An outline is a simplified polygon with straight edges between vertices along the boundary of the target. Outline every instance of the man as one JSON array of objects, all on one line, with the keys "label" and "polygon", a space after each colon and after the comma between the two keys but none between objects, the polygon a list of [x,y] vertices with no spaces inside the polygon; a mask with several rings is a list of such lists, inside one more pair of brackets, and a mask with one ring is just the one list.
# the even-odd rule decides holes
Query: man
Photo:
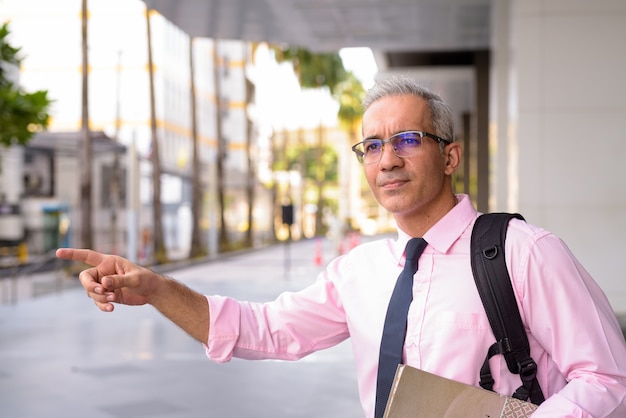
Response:
[{"label": "man", "polygon": [[[364,141],[352,147],[363,165],[368,184],[379,203],[394,215],[398,228],[398,240],[385,239],[363,244],[332,261],[314,284],[297,293],[286,293],[268,304],[241,303],[230,298],[201,295],[179,283],[137,266],[120,257],[84,250],[58,249],[59,258],[82,261],[94,267],[81,272],[80,281],[101,311],[112,311],[115,303],[132,305],[151,304],[205,346],[208,357],[218,362],[228,361],[233,356],[251,359],[272,358],[293,360],[351,338],[358,377],[359,394],[366,417],[374,417],[380,345],[387,308],[397,278],[404,264],[404,248],[411,237],[423,237],[428,244],[419,258],[407,320],[402,359],[406,364],[461,382],[476,385],[486,352],[494,339],[471,273],[469,252],[471,229],[478,215],[467,195],[454,195],[450,178],[461,162],[461,147],[453,141],[453,118],[449,107],[436,95],[401,77],[381,81],[368,92],[364,102],[363,131]],[[604,294],[563,243],[550,232],[516,219],[509,224],[505,253],[522,318],[527,329],[531,353],[538,366],[537,378],[547,400],[534,412],[536,417],[626,417],[626,345],[614,314]],[[501,355],[490,359],[495,391],[510,396],[520,384],[519,376],[509,373]]]}]

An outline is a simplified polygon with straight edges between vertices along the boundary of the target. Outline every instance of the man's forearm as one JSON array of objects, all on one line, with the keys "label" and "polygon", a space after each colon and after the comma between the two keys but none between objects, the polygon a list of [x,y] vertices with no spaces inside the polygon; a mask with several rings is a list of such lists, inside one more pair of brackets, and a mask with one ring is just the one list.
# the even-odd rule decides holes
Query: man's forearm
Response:
[{"label": "man's forearm", "polygon": [[162,280],[154,294],[151,297],[149,303],[170,320],[179,326],[191,336],[200,342],[206,344],[208,339],[209,323],[209,308],[207,300],[205,296],[193,290],[181,283],[173,279],[162,276],[158,280]]}]

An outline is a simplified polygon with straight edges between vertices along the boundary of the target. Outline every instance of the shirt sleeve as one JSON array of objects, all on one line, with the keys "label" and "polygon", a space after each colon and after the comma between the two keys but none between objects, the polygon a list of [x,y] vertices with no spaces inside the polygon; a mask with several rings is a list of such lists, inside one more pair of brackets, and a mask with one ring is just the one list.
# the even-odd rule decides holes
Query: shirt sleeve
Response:
[{"label": "shirt sleeve", "polygon": [[205,348],[209,358],[217,362],[227,362],[233,357],[248,359],[270,359],[297,360],[315,351],[333,346],[346,339],[349,335],[342,303],[333,283],[322,275],[310,286],[298,292],[283,292],[274,302],[264,303],[254,303],[237,301],[231,298],[218,296],[208,296],[210,315],[209,339]]},{"label": "shirt sleeve", "polygon": [[552,234],[545,232],[534,236],[534,241],[523,250],[514,277],[522,280],[516,284],[523,294],[518,297],[530,334],[545,350],[546,355],[539,362],[539,370],[545,370],[540,380],[544,394],[556,392],[550,385],[559,380],[550,374],[550,369],[560,372],[567,383],[538,408],[532,417],[626,417],[626,344],[618,322],[607,298],[600,288],[561,240]]}]

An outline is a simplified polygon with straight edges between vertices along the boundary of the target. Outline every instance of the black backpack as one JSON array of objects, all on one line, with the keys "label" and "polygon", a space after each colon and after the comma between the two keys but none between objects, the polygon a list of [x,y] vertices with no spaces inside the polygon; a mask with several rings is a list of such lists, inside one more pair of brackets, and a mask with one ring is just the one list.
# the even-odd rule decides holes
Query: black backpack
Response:
[{"label": "black backpack", "polygon": [[494,382],[489,365],[489,359],[496,354],[504,355],[509,371],[520,376],[522,384],[511,397],[540,405],[545,399],[536,377],[537,365],[530,355],[529,343],[521,318],[506,265],[504,250],[504,245],[509,221],[513,218],[524,219],[520,214],[502,213],[491,213],[479,216],[473,228],[471,239],[471,265],[475,281],[496,341],[489,349],[480,373],[480,387],[493,391]]}]

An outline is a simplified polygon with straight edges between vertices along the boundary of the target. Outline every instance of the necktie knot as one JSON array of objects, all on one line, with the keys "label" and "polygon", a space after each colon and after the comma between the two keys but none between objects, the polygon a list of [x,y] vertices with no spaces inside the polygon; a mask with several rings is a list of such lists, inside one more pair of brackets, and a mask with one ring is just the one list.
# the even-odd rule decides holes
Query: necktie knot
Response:
[{"label": "necktie knot", "polygon": [[423,238],[413,238],[408,241],[405,252],[405,256],[407,260],[417,260],[421,254],[424,250],[427,244]]}]

